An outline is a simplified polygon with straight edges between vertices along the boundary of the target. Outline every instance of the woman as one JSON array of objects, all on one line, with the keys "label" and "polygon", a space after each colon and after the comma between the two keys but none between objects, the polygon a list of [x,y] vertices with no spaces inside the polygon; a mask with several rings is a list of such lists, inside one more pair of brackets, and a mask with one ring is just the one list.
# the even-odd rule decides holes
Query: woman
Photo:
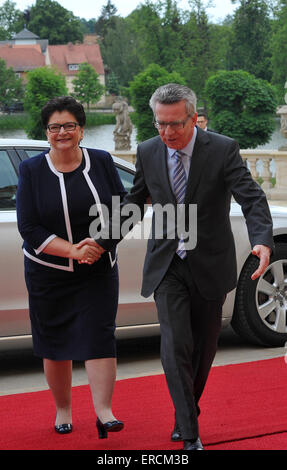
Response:
[{"label": "woman", "polygon": [[115,253],[101,252],[89,245],[77,246],[80,241],[89,236],[89,226],[93,219],[89,214],[90,207],[96,204],[99,212],[103,203],[111,209],[113,196],[123,197],[125,192],[110,155],[104,151],[80,148],[79,144],[84,135],[85,113],[81,104],[71,97],[61,97],[50,100],[42,109],[42,120],[51,149],[21,163],[17,199],[18,228],[24,241],[23,246],[25,257],[25,276],[28,292],[34,351],[36,355],[43,358],[45,375],[56,404],[55,430],[60,433],[72,432],[71,392],[72,378],[72,360],[83,360],[87,371],[97,419],[97,426],[100,438],[107,437],[107,431],[120,431],[124,424],[114,417],[111,407],[112,397],[116,374],[115,321],[118,299],[118,273]]}]

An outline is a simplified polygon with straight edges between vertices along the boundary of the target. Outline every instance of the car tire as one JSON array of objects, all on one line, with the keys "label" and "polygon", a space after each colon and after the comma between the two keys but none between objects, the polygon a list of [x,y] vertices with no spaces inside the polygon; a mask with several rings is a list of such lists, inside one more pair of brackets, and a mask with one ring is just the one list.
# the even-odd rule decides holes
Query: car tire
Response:
[{"label": "car tire", "polygon": [[254,281],[251,280],[251,275],[257,268],[259,264],[259,259],[255,256],[251,255],[246,261],[240,275],[236,292],[235,305],[233,316],[231,324],[235,332],[250,343],[274,347],[284,346],[287,341],[287,282],[283,281],[287,278],[287,243],[276,243],[274,251],[270,259],[270,263],[264,274]]}]

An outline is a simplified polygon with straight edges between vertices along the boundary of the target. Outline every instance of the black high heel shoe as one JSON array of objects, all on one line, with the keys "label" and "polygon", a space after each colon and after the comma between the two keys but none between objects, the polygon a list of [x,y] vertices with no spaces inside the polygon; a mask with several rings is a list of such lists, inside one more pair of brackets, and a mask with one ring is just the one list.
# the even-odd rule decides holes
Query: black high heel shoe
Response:
[{"label": "black high heel shoe", "polygon": [[66,434],[72,432],[73,426],[72,428],[72,424],[68,423],[70,424],[65,424],[55,425],[55,431],[60,434]]},{"label": "black high heel shoe", "polygon": [[98,431],[99,439],[103,439],[108,437],[108,432],[117,432],[122,430],[125,424],[121,421],[116,420],[103,423],[97,418],[96,426]]}]

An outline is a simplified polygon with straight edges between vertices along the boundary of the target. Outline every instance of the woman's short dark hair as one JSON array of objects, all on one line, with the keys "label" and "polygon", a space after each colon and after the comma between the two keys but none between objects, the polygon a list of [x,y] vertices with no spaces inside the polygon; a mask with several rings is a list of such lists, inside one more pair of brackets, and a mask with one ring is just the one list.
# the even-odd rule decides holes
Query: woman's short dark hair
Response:
[{"label": "woman's short dark hair", "polygon": [[84,126],[86,122],[86,117],[85,113],[84,108],[81,103],[80,103],[71,96],[64,96],[60,97],[56,97],[48,101],[44,106],[41,111],[41,115],[42,121],[44,128],[47,128],[48,123],[51,116],[54,112],[59,111],[57,112],[67,111],[72,114],[73,114],[76,120],[81,127],[85,127]]}]

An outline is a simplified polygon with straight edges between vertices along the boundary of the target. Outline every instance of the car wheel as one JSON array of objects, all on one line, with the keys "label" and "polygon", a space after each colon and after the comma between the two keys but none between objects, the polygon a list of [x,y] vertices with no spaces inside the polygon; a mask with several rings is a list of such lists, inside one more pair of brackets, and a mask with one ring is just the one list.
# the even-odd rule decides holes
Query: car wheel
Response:
[{"label": "car wheel", "polygon": [[237,287],[234,312],[231,324],[236,333],[248,341],[257,344],[272,346],[283,346],[287,341],[287,244],[283,243],[277,243],[270,259],[270,264],[262,276],[253,282],[251,278],[252,273],[257,269],[259,262],[258,258],[252,255],[248,258],[241,272]]}]

